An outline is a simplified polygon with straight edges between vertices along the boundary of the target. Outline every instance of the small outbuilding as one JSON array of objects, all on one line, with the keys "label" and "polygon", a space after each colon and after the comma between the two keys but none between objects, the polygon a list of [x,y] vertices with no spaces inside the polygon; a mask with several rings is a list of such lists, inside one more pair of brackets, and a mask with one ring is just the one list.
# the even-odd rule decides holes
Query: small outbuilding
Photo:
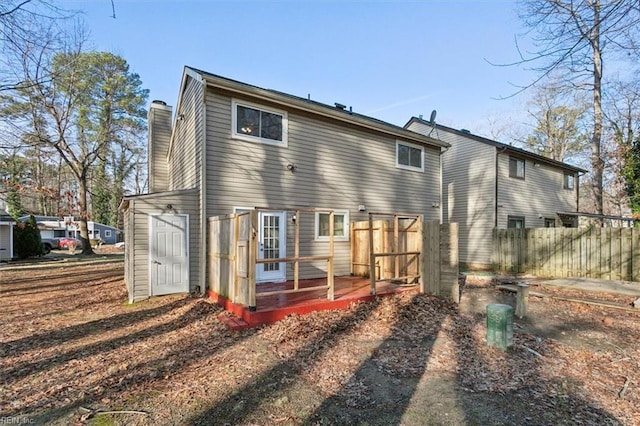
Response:
[{"label": "small outbuilding", "polygon": [[15,222],[9,215],[5,214],[0,214],[0,261],[5,260],[9,260],[13,258],[13,227]]}]

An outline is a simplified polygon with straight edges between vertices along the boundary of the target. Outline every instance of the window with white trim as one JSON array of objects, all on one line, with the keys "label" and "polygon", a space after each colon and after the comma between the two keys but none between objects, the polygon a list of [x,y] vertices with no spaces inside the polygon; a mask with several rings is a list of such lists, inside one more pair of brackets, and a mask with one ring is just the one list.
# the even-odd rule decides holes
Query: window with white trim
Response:
[{"label": "window with white trim", "polygon": [[235,138],[251,141],[281,146],[287,146],[287,128],[288,124],[287,113],[283,111],[279,111],[253,104],[234,100],[232,103],[232,133]]},{"label": "window with white trim", "polygon": [[111,237],[111,230],[105,230],[105,237]]},{"label": "window with white trim", "polygon": [[525,160],[515,157],[509,157],[509,176],[513,178],[525,179]]},{"label": "window with white trim", "polygon": [[564,189],[573,190],[574,188],[574,180],[575,178],[573,174],[565,172],[564,177],[564,186],[563,184]]},{"label": "window with white trim", "polygon": [[[349,238],[349,210],[334,210],[334,241],[347,241]],[[325,241],[329,240],[330,213],[316,212],[315,215],[315,236],[316,240]]]},{"label": "window with white trim", "polygon": [[422,146],[404,142],[396,141],[396,167],[409,170],[419,171],[424,172],[424,149]]}]

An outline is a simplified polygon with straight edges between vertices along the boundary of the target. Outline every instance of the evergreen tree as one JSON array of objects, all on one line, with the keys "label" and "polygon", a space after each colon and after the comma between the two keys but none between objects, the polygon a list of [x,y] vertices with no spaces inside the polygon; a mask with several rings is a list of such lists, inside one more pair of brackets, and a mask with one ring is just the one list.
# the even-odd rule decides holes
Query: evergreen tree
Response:
[{"label": "evergreen tree", "polygon": [[44,249],[41,238],[40,231],[37,226],[35,218],[32,214],[25,222],[18,222],[16,226],[14,226],[14,255],[20,259],[25,259],[29,257],[43,255],[44,253]]}]

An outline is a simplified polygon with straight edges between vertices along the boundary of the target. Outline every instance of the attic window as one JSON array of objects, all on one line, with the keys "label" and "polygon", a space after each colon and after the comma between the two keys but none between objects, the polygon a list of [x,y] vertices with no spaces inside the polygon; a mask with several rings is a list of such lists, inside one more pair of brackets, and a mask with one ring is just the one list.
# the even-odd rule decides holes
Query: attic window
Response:
[{"label": "attic window", "polygon": [[236,138],[254,142],[258,142],[280,146],[287,146],[287,125],[288,121],[286,112],[268,109],[257,105],[243,102],[233,101],[232,105],[233,109],[232,125],[233,136]]}]

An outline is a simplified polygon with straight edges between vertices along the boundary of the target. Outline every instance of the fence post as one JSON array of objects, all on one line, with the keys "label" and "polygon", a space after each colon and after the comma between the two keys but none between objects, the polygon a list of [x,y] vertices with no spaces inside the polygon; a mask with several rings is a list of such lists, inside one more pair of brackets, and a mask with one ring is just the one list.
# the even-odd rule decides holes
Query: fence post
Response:
[{"label": "fence post", "polygon": [[375,283],[376,285],[375,263],[374,242],[373,221],[373,217],[371,213],[369,213],[369,247],[370,277],[370,294],[375,295],[376,293],[376,288]]},{"label": "fence post", "polygon": [[529,285],[523,282],[517,283],[517,297],[515,314],[518,318],[522,319],[527,314],[528,306]]}]

